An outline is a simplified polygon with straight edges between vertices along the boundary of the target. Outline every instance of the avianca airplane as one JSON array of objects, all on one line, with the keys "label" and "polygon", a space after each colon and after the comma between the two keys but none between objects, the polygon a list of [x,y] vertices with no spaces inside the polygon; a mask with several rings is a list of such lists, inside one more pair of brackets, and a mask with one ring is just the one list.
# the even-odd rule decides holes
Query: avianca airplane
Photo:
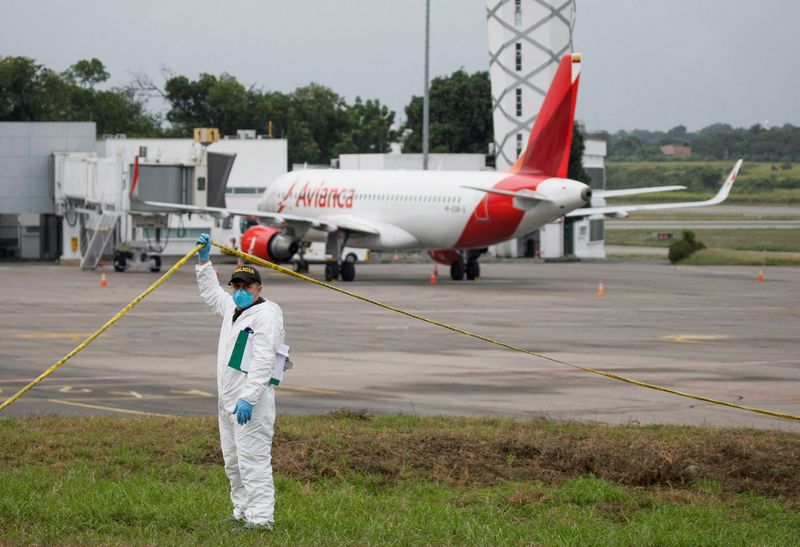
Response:
[{"label": "avianca airplane", "polygon": [[[478,259],[488,246],[525,235],[564,216],[612,215],[621,217],[632,211],[711,205],[725,201],[741,164],[740,160],[717,195],[712,199],[700,202],[587,207],[593,192],[587,184],[566,178],[569,158],[581,62],[581,55],[569,54],[563,57],[535,123],[526,149],[509,172],[443,172],[421,171],[313,170],[292,171],[276,179],[257,204],[257,211],[250,211],[149,202],[144,203],[172,211],[255,217],[262,223],[248,229],[241,238],[241,250],[271,261],[286,262],[302,249],[305,241],[326,240],[326,252],[335,258],[325,266],[325,278],[352,281],[355,277],[355,264],[341,259],[344,245],[373,250],[397,250],[426,249],[434,260],[450,267],[451,277],[455,280],[478,278],[480,271]],[[606,197],[682,189],[683,185],[663,187],[605,191],[602,195]],[[301,253],[298,270],[308,270]]]}]

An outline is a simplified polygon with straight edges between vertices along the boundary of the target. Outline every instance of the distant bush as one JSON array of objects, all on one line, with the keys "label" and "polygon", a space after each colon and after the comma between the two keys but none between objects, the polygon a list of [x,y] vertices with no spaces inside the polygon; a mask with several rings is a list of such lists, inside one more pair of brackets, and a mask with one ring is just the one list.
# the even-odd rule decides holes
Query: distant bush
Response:
[{"label": "distant bush", "polygon": [[668,256],[670,262],[674,264],[689,257],[694,251],[690,244],[683,240],[675,240],[670,246]]},{"label": "distant bush", "polygon": [[671,244],[669,250],[668,257],[671,263],[676,263],[689,257],[695,252],[705,248],[704,244],[696,239],[696,236],[694,232],[686,230],[682,232],[682,237]]}]

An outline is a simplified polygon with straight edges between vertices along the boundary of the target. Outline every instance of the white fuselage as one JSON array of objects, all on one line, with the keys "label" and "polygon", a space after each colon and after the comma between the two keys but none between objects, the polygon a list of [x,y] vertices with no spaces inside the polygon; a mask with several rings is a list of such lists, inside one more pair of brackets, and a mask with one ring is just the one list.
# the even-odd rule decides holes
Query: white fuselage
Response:
[{"label": "white fuselage", "polygon": [[[584,204],[583,192],[587,185],[573,180],[543,177],[525,177],[498,172],[366,171],[362,170],[296,170],[281,176],[268,188],[258,204],[258,210],[311,217],[333,223],[363,225],[372,228],[379,235],[361,235],[354,233],[347,242],[348,246],[387,250],[420,248],[435,249],[480,247],[527,234]],[[550,201],[523,200],[505,195],[491,194],[464,186],[511,191],[532,190]]]}]

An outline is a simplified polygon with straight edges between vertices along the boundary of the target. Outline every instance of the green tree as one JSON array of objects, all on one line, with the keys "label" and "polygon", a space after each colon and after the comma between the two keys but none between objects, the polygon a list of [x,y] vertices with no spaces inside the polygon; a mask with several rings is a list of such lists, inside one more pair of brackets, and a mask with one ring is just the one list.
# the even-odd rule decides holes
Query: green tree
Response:
[{"label": "green tree", "polygon": [[26,57],[0,57],[0,121],[59,121],[69,119],[70,109],[69,86],[58,74]]},{"label": "green tree", "polygon": [[316,83],[300,87],[290,94],[267,92],[252,88],[246,88],[228,73],[217,76],[202,73],[199,78],[193,81],[184,76],[174,76],[166,82],[164,95],[171,106],[166,118],[172,122],[181,134],[190,135],[193,127],[217,127],[222,134],[233,134],[238,129],[255,129],[264,134],[271,121],[274,137],[285,137],[289,142],[289,163],[305,163],[328,164],[333,157],[344,151],[387,151],[392,134],[390,129],[394,114],[377,101],[357,99],[356,104],[350,107],[345,100],[329,88]]},{"label": "green tree", "polygon": [[347,109],[348,119],[348,126],[333,149],[334,156],[344,153],[385,153],[390,151],[390,143],[396,139],[396,134],[391,127],[394,120],[394,112],[377,100],[369,100],[365,102],[358,96],[354,104]]},{"label": "green tree", "polygon": [[159,119],[147,112],[143,104],[132,90],[115,89],[100,91],[89,88],[73,87],[70,91],[71,111],[68,119],[75,121],[92,121],[96,123],[98,135],[123,133],[133,137],[156,137],[161,135]]},{"label": "green tree", "polygon": [[195,82],[184,76],[174,76],[167,80],[164,87],[164,97],[170,104],[170,109],[167,114],[167,119],[175,125],[183,135],[188,136],[194,127],[216,127],[214,121],[208,98],[211,88],[219,81],[215,76],[203,73]]},{"label": "green tree", "polygon": [[100,91],[94,89],[94,85],[108,79],[103,63],[96,59],[79,61],[61,75],[36,63],[33,59],[22,57],[1,57],[0,62],[0,121],[96,121],[98,134],[113,133],[124,133],[136,136],[156,136],[160,133],[159,120],[147,112],[143,104],[132,90],[115,89]]},{"label": "green tree", "polygon": [[[461,69],[448,76],[435,78],[430,84],[430,148],[431,152],[456,153],[486,153],[493,136],[492,132],[491,91],[488,72],[477,72],[470,75]],[[422,142],[423,98],[415,95],[405,109],[407,120],[405,125],[404,152],[422,152]]]},{"label": "green tree", "polygon": [[689,134],[686,126],[681,124],[676,126],[669,130],[666,134],[666,138],[672,143],[677,143],[686,142],[689,137]]},{"label": "green tree", "polygon": [[94,86],[108,80],[109,75],[100,59],[93,58],[78,61],[60,75],[68,89],[70,110],[66,118],[72,121],[95,121],[98,135],[123,133],[135,137],[149,137],[160,136],[160,120],[147,112],[144,103],[132,88],[122,89],[97,90]]},{"label": "green tree", "polygon": [[584,182],[589,183],[591,179],[583,166],[582,160],[585,149],[585,139],[583,130],[581,126],[578,122],[574,122],[573,127],[573,135],[571,145],[567,178]]},{"label": "green tree", "polygon": [[[288,134],[292,134],[294,125],[304,125],[313,137],[317,147],[304,149],[296,148],[293,152],[291,138],[289,142],[289,152],[290,160],[296,163],[303,162],[322,164],[328,164],[333,156],[333,149],[338,143],[342,134],[349,128],[348,108],[344,99],[330,89],[317,83],[312,83],[298,88],[290,95],[290,107],[288,119],[289,128]],[[295,134],[304,130],[297,128]]]},{"label": "green tree", "polygon": [[104,64],[96,58],[85,60],[81,60],[72,65],[63,75],[67,80],[78,83],[82,87],[92,88],[99,83],[105,82],[110,76],[106,70]]},{"label": "green tree", "polygon": [[263,120],[255,120],[256,106],[259,93],[245,87],[233,76],[223,72],[219,77],[204,73],[193,81],[184,76],[174,76],[168,79],[164,88],[164,96],[170,104],[170,109],[167,114],[167,119],[185,136],[191,135],[194,127],[217,127],[221,134],[234,134],[239,129],[260,129],[266,126]]}]

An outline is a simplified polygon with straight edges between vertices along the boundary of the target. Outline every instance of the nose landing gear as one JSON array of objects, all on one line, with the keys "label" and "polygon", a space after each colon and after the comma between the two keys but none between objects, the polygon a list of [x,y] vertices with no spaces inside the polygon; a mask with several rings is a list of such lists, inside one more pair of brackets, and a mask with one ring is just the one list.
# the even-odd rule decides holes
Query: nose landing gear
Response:
[{"label": "nose landing gear", "polygon": [[328,282],[338,280],[340,273],[339,265],[335,262],[329,262],[325,264],[325,280]]}]

